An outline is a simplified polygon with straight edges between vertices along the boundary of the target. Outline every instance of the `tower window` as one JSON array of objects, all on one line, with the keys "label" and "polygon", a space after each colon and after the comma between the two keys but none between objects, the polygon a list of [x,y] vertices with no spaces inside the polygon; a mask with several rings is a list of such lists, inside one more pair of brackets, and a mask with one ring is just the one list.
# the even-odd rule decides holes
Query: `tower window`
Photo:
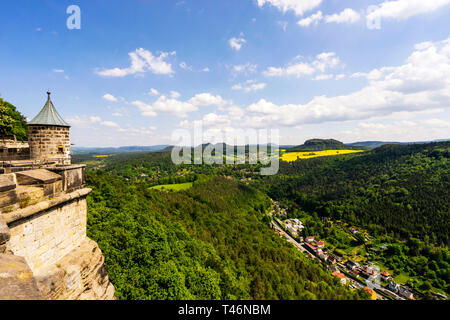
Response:
[{"label": "tower window", "polygon": [[60,146],[58,148],[58,152],[59,154],[63,154],[64,152],[64,147]]}]

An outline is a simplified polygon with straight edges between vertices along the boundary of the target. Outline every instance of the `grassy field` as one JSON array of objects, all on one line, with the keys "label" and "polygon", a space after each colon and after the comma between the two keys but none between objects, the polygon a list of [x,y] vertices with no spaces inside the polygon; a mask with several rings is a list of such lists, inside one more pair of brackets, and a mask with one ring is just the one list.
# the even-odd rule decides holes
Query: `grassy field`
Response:
[{"label": "grassy field", "polygon": [[281,160],[288,162],[292,162],[297,160],[298,158],[302,159],[306,159],[318,157],[329,156],[341,155],[354,153],[365,152],[362,150],[325,150],[321,151],[301,152],[291,152],[285,153],[280,156]]},{"label": "grassy field", "polygon": [[402,273],[398,274],[398,275],[394,277],[394,281],[399,284],[405,284],[409,279],[409,275],[405,273]]},{"label": "grassy field", "polygon": [[160,185],[149,188],[152,189],[162,191],[179,191],[186,190],[192,187],[193,185],[192,181],[187,183],[175,184]]}]

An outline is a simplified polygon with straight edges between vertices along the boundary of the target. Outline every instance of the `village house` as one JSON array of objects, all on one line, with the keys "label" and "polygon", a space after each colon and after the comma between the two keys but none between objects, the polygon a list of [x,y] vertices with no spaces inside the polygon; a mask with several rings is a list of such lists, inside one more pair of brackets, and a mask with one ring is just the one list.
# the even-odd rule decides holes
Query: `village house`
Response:
[{"label": "village house", "polygon": [[347,268],[354,271],[360,268],[360,265],[356,262],[352,260],[348,260],[346,264]]},{"label": "village house", "polygon": [[365,287],[364,290],[368,292],[370,294],[371,298],[371,300],[376,300],[377,296],[375,291],[374,290],[367,287]]},{"label": "village house", "polygon": [[362,269],[362,274],[367,278],[372,277],[376,277],[377,275],[377,271],[372,267],[365,265]]},{"label": "village house", "polygon": [[390,281],[389,286],[388,284],[388,289],[394,292],[398,292],[400,287],[398,284],[393,281]]},{"label": "village house", "polygon": [[392,279],[389,273],[385,270],[383,271],[382,271],[380,275],[381,275],[381,278],[382,280],[387,282],[388,281]]},{"label": "village house", "polygon": [[336,271],[332,273],[332,275],[340,279],[341,284],[345,285],[347,283],[347,279],[343,273]]},{"label": "village house", "polygon": [[328,263],[332,264],[336,264],[337,262],[337,260],[335,256],[331,255],[329,255],[327,261]]},{"label": "village house", "polygon": [[327,268],[329,270],[333,273],[334,272],[340,272],[339,268],[335,265],[328,265]]},{"label": "village house", "polygon": [[405,288],[401,286],[399,288],[399,294],[404,297],[410,300],[414,299],[414,296],[412,292]]},{"label": "village house", "polygon": [[297,219],[289,219],[285,221],[286,228],[293,237],[297,237],[299,234],[304,228],[304,227],[301,221]]},{"label": "village house", "polygon": [[317,250],[314,246],[307,242],[304,242],[304,246],[306,250],[307,249],[310,253],[315,254],[316,254],[316,250]]}]

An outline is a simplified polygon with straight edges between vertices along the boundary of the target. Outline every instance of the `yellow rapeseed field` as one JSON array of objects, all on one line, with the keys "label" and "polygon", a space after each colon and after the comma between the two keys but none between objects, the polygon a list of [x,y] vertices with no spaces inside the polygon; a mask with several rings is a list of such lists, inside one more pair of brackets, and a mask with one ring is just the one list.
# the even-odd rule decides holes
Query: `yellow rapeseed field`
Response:
[{"label": "yellow rapeseed field", "polygon": [[297,152],[285,153],[280,156],[281,160],[288,162],[292,162],[297,160],[297,158],[304,159],[327,156],[341,155],[355,153],[364,152],[364,150],[325,150],[321,151],[301,152]]}]

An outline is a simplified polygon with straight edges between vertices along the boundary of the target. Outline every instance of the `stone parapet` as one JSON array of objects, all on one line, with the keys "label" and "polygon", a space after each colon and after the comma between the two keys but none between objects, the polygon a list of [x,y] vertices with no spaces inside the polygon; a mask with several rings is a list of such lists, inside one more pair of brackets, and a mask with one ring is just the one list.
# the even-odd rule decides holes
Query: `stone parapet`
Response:
[{"label": "stone parapet", "polygon": [[55,198],[40,202],[34,205],[8,213],[4,213],[3,216],[6,222],[9,224],[21,219],[27,218],[31,216],[45,211],[75,199],[86,197],[93,189],[88,188],[84,188],[67,194],[63,194],[60,196]]},{"label": "stone parapet", "polygon": [[85,166],[55,166],[0,175],[0,299],[114,299],[114,287],[110,282],[104,264],[104,259],[96,243],[86,237],[87,213],[87,205],[86,198],[92,190],[85,187]]}]

